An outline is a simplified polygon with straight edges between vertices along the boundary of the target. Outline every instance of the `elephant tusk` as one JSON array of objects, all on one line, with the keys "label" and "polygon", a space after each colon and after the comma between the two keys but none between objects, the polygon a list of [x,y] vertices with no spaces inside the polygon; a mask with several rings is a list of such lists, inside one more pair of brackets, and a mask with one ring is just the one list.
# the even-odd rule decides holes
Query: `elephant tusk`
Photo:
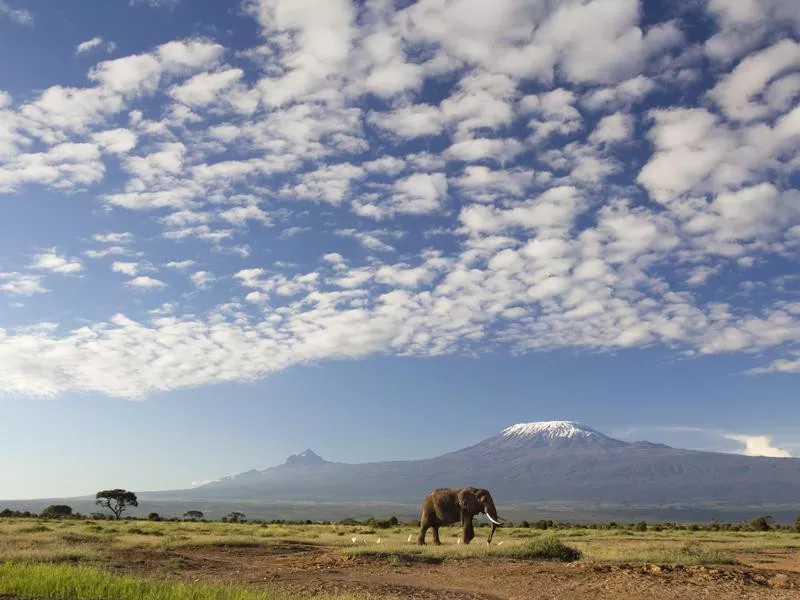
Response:
[{"label": "elephant tusk", "polygon": [[502,525],[502,523],[493,519],[489,514],[486,514],[487,518],[493,523],[496,525]]}]

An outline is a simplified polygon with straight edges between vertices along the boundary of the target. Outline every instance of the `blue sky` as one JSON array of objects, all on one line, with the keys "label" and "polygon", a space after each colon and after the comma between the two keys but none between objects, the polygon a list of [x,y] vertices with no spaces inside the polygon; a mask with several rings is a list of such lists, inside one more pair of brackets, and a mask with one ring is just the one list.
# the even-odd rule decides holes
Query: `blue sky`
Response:
[{"label": "blue sky", "polygon": [[794,0],[699,0],[676,9],[671,2],[624,0],[525,1],[243,0],[0,1],[0,438],[0,499],[80,494],[111,486],[140,490],[176,488],[255,467],[264,469],[309,446],[330,460],[353,461],[427,457],[474,443],[516,422],[573,419],[623,439],[648,439],[693,448],[783,456],[800,454],[797,378],[800,371],[800,105],[800,22]]}]

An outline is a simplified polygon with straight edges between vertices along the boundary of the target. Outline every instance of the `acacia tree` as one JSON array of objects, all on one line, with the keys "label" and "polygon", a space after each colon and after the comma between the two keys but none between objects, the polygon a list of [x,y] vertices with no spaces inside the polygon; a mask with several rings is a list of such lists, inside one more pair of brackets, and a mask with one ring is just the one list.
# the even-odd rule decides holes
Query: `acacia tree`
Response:
[{"label": "acacia tree", "polygon": [[190,510],[183,514],[185,519],[195,521],[193,520],[203,519],[204,515],[202,511],[196,510]]},{"label": "acacia tree", "polygon": [[130,506],[138,506],[138,501],[135,493],[133,492],[117,488],[117,489],[99,491],[96,495],[96,505],[109,509],[114,515],[116,519],[120,519],[122,513]]},{"label": "acacia tree", "polygon": [[41,516],[47,518],[60,518],[71,517],[73,510],[70,506],[66,505],[50,505],[42,511]]},{"label": "acacia tree", "polygon": [[241,512],[237,511],[233,511],[227,515],[226,521],[236,523],[245,521],[245,514]]}]

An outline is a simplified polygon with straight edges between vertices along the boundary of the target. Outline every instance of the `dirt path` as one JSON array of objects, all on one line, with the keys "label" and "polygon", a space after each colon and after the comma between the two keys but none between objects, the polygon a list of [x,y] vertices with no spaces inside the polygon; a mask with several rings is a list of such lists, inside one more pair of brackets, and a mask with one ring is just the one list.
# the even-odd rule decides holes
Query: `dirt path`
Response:
[{"label": "dirt path", "polygon": [[501,600],[574,599],[664,599],[726,598],[793,599],[800,597],[800,555],[786,553],[766,568],[753,562],[737,567],[564,564],[498,559],[471,559],[432,563],[413,556],[392,558],[344,557],[338,549],[299,543],[291,543],[265,547],[231,548],[191,548],[163,553],[146,552],[128,553],[114,561],[120,570],[132,574],[206,581],[228,581],[257,586],[264,585],[302,594],[356,593],[376,598],[432,600],[471,599]]}]

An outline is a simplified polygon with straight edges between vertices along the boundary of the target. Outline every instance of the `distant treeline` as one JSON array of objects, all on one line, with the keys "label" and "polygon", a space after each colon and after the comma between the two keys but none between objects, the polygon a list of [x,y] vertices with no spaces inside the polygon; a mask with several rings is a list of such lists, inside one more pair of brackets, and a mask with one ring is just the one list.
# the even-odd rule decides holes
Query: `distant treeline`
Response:
[{"label": "distant treeline", "polygon": [[[666,522],[648,523],[643,520],[637,522],[627,523],[612,521],[605,523],[573,523],[541,519],[534,521],[524,520],[499,526],[504,527],[529,528],[544,530],[592,529],[599,530],[617,530],[621,532],[672,531],[775,531],[800,532],[800,516],[797,517],[793,525],[775,523],[771,516],[767,515],[736,523],[726,523],[714,518],[710,523],[688,523]],[[419,520],[413,520],[402,522],[396,517],[383,518],[373,517],[361,520],[353,518],[334,520],[246,519],[243,513],[234,511],[218,519],[209,519],[200,511],[188,511],[181,517],[163,517],[153,511],[146,517],[125,516],[120,520],[133,521],[161,521],[170,522],[193,521],[235,523],[247,523],[265,525],[349,525],[366,526],[378,529],[386,529],[403,525],[419,527]],[[70,519],[83,520],[114,520],[112,516],[97,512],[86,515],[72,511],[71,507],[64,505],[51,505],[39,513],[6,509],[0,511],[0,518]],[[489,523],[478,522],[475,527],[490,527]]]}]

